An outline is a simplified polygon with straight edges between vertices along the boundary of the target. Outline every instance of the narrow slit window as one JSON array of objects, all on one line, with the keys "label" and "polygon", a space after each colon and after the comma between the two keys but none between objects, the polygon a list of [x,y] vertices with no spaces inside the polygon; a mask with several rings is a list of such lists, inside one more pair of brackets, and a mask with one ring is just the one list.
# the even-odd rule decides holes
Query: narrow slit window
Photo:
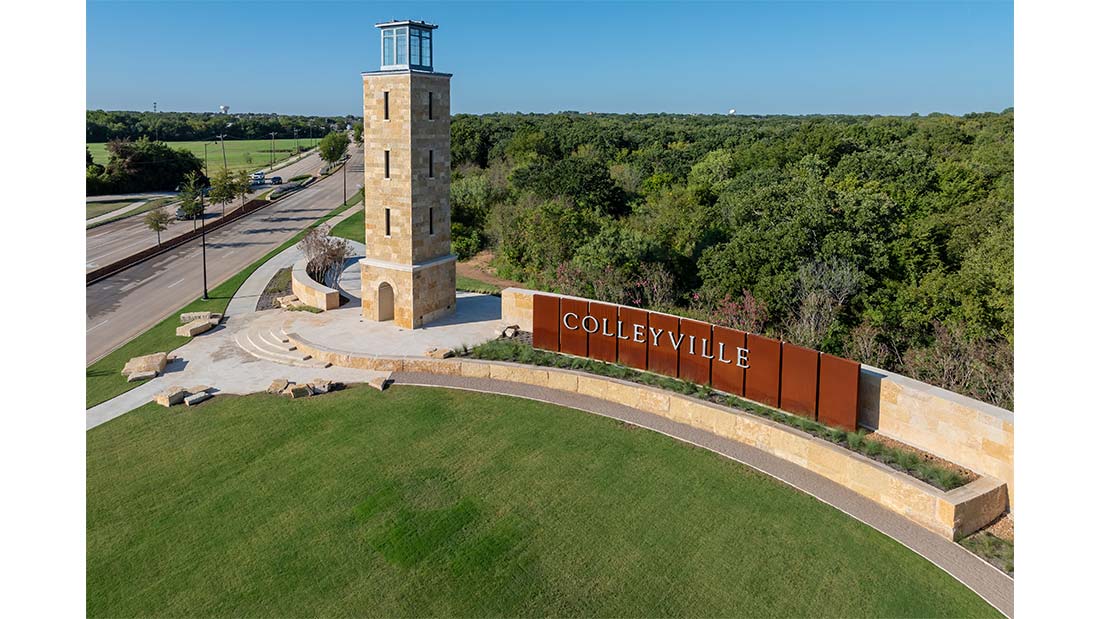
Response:
[{"label": "narrow slit window", "polygon": [[390,102],[389,91],[384,91],[384,120],[390,120]]},{"label": "narrow slit window", "polygon": [[428,120],[433,120],[433,93],[429,91],[428,94]]},{"label": "narrow slit window", "polygon": [[434,178],[434,150],[429,150],[428,165],[428,178]]},{"label": "narrow slit window", "polygon": [[434,236],[434,208],[429,206],[429,234]]},{"label": "narrow slit window", "polygon": [[384,178],[389,179],[390,177],[390,151],[386,150],[384,153]]},{"label": "narrow slit window", "polygon": [[391,208],[385,208],[385,223],[384,221],[385,229],[385,236],[388,237],[391,235]]}]

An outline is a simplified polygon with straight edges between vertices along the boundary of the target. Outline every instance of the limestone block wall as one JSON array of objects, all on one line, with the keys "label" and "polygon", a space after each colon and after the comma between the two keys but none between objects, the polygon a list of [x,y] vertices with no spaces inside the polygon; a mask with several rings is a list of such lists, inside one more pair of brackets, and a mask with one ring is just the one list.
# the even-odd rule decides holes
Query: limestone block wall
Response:
[{"label": "limestone block wall", "polygon": [[[417,264],[451,254],[449,189],[450,185],[450,75],[413,73],[410,80],[411,130],[411,151],[410,155],[412,212],[411,231],[414,237],[412,260]],[[428,99],[431,99],[431,119],[428,113]]]},{"label": "limestone block wall", "polygon": [[360,262],[362,289],[362,316],[367,320],[380,321],[378,300],[380,288],[385,284],[389,284],[393,291],[394,310],[393,319],[395,325],[409,329],[414,328],[413,300],[413,271],[385,267],[371,264],[364,260]]},{"label": "limestone block wall", "polygon": [[454,312],[456,307],[456,259],[452,256],[415,269],[412,275],[413,303],[413,326],[417,328]]},{"label": "limestone block wall", "polygon": [[[893,373],[865,366],[861,372],[859,386],[859,425],[879,432],[889,437],[956,463],[976,472],[1006,482],[1010,506],[1013,494],[1014,452],[1014,425],[1012,412]],[[533,300],[535,291],[516,288],[502,290],[502,319],[509,324],[518,324],[522,329],[530,331],[533,327]]]},{"label": "limestone block wall", "polygon": [[[364,76],[363,84],[364,96],[364,199],[367,257],[385,261],[410,263],[412,254],[412,177],[410,132],[412,125],[410,101],[410,74],[405,72],[390,74],[372,74]],[[384,210],[390,208],[390,235],[386,236]],[[385,154],[388,150],[390,159],[389,178],[385,178]],[[385,119],[385,102],[387,92],[389,100],[389,118]]]},{"label": "limestone block wall", "polygon": [[978,473],[998,478],[1007,483],[1010,505],[1013,497],[1014,483],[1014,413],[1004,409],[887,371],[865,366],[860,375],[859,424],[882,434],[964,466]]},{"label": "limestone block wall", "polygon": [[294,332],[286,335],[299,350],[317,359],[341,366],[368,370],[421,372],[503,380],[577,393],[639,409],[751,446],[801,466],[860,494],[926,528],[948,539],[966,535],[986,525],[1004,511],[1007,501],[1007,489],[1003,481],[990,477],[982,477],[968,485],[945,492],[863,456],[770,420],[667,391],[614,379],[567,370],[467,359],[435,359],[408,357],[378,357],[326,348],[306,340]]},{"label": "limestone block wall", "polygon": [[292,268],[292,275],[291,279],[292,291],[302,303],[323,310],[330,310],[339,307],[339,292],[312,279],[306,271],[306,261],[302,259],[295,263]]}]

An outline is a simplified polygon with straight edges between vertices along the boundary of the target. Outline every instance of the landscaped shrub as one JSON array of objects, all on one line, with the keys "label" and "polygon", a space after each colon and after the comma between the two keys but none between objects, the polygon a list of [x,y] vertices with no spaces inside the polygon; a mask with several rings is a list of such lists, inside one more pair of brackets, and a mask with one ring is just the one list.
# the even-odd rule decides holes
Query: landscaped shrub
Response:
[{"label": "landscaped shrub", "polygon": [[536,349],[527,344],[510,340],[498,339],[487,342],[469,350],[468,355],[477,359],[503,361],[575,370],[656,387],[724,405],[784,424],[868,457],[912,476],[945,491],[965,485],[968,481],[959,473],[933,463],[925,462],[912,452],[888,446],[867,438],[865,430],[854,432],[829,427],[812,420],[789,414],[730,395],[722,396],[707,386],[637,370],[620,365]]}]

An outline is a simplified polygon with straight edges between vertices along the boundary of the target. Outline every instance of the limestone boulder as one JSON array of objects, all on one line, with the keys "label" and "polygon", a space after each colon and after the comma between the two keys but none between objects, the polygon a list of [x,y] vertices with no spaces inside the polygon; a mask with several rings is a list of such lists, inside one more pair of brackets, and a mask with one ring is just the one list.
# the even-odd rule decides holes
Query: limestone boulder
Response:
[{"label": "limestone boulder", "polygon": [[387,374],[373,378],[368,381],[369,386],[380,391],[384,391],[392,383],[391,376],[388,372]]},{"label": "limestone boulder", "polygon": [[127,378],[127,382],[136,382],[150,379],[154,378],[159,374],[155,371],[150,370],[148,371],[142,371],[134,372],[130,373]]},{"label": "limestone boulder", "polygon": [[279,297],[276,300],[280,307],[284,309],[297,305],[299,303],[299,299],[295,294]]},{"label": "limestone boulder", "polygon": [[176,335],[184,337],[193,337],[210,330],[218,323],[212,319],[200,319],[188,323],[176,329]]},{"label": "limestone boulder", "polygon": [[154,401],[161,406],[168,407],[182,403],[189,394],[188,391],[179,386],[172,386],[153,397]]},{"label": "limestone boulder", "polygon": [[425,352],[425,355],[431,358],[440,359],[444,359],[454,357],[454,353],[451,349],[431,348]]},{"label": "limestone boulder", "polygon": [[504,327],[500,334],[500,338],[513,338],[517,336],[520,331],[520,327],[517,325],[511,325]]},{"label": "limestone boulder", "polygon": [[267,392],[273,394],[282,394],[286,390],[290,383],[287,379],[276,379],[271,383],[267,389]]},{"label": "limestone boulder", "polygon": [[198,385],[188,388],[187,390],[190,394],[194,394],[211,391],[211,387],[204,385]]},{"label": "limestone boulder", "polygon": [[129,378],[133,373],[142,373],[153,372],[154,376],[163,371],[167,363],[167,354],[162,352],[132,358],[125,364],[121,374]]},{"label": "limestone boulder", "polygon": [[305,384],[290,384],[284,392],[287,395],[292,399],[296,399],[308,397],[313,394],[311,388]]},{"label": "limestone boulder", "polygon": [[204,391],[192,394],[184,398],[184,401],[188,407],[193,406],[213,397],[209,392]]},{"label": "limestone boulder", "polygon": [[333,388],[333,383],[328,380],[317,378],[308,384],[313,394],[317,395],[329,393]]},{"label": "limestone boulder", "polygon": [[220,313],[205,311],[200,311],[198,312],[185,312],[180,315],[180,323],[185,324],[200,320],[212,320],[219,322],[222,317]]}]

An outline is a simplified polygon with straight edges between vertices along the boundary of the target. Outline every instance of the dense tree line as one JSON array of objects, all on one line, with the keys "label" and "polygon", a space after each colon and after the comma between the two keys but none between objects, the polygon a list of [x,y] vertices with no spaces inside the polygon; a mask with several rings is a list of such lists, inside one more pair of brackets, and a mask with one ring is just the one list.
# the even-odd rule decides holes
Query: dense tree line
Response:
[{"label": "dense tree line", "polygon": [[202,161],[190,151],[174,149],[163,143],[141,138],[135,141],[115,140],[108,143],[109,162],[104,166],[94,162],[90,150],[86,149],[86,196],[120,193],[133,193],[149,191],[171,191],[177,188],[189,174],[199,175],[205,185],[206,180],[202,173]]},{"label": "dense tree line", "polygon": [[153,140],[170,141],[189,141],[208,140],[219,134],[228,134],[234,139],[268,139],[273,131],[280,138],[294,137],[294,131],[301,138],[320,137],[332,130],[341,130],[358,119],[350,116],[304,116],[265,114],[236,114],[173,112],[146,112],[87,110],[86,115],[86,141],[91,143],[122,139],[135,141],[142,137]]},{"label": "dense tree line", "polygon": [[661,115],[456,115],[452,124],[452,190],[454,248],[462,257],[490,247],[501,274],[540,287],[610,301],[667,310],[770,335],[902,373],[1006,407],[1012,408],[1013,274],[1013,112],[892,117],[851,116],[751,117]]}]

